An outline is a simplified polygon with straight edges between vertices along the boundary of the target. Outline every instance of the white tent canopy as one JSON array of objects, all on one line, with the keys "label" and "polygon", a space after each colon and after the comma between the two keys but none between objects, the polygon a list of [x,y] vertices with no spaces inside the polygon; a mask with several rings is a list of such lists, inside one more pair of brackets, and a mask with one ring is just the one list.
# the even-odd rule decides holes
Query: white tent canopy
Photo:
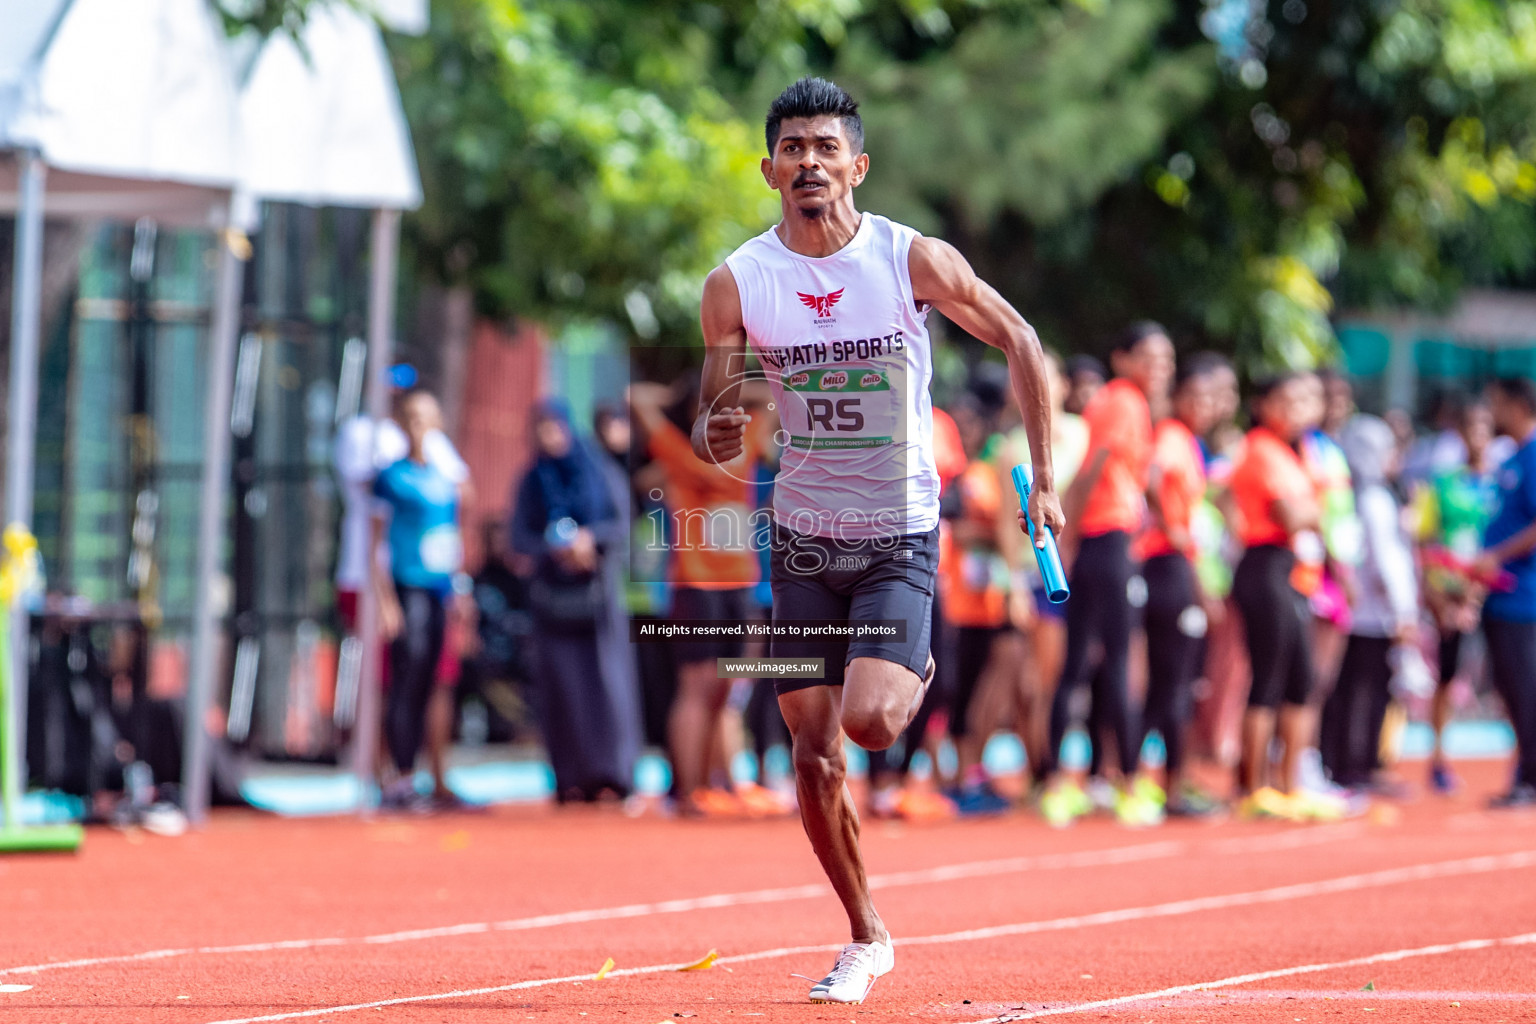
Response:
[{"label": "white tent canopy", "polygon": [[[0,123],[0,150],[32,151],[55,173],[49,178],[47,203],[51,212],[83,216],[149,216],[186,223],[220,223],[227,212],[227,195],[238,179],[237,89],[214,14],[204,0],[0,0]],[[17,209],[17,171],[0,168],[0,211]]]},{"label": "white tent canopy", "polygon": [[421,203],[420,183],[397,87],[377,25],[372,19],[345,6],[317,8],[310,16],[303,35],[303,51],[288,35],[271,36],[256,56],[242,86],[239,101],[242,142],[241,180],[244,190],[254,197],[316,205],[398,209],[413,208]]},{"label": "white tent canopy", "polygon": [[[237,47],[225,38],[209,0],[0,0],[0,212],[17,216],[7,420],[6,521],[31,526],[43,213],[83,218],[153,219],[190,226],[224,227],[240,205],[253,217],[260,199],[376,209],[370,296],[370,364],[384,366],[390,346],[398,210],[420,205],[420,186],[395,82],[374,20],[342,6],[311,11],[302,51],[283,33],[270,37],[255,54],[243,92],[236,84]],[[215,687],[217,622],[214,604],[228,476],[230,390],[239,317],[241,273],[231,243],[223,244],[210,340],[194,632],[185,729],[184,783],[187,814],[196,822],[207,812],[207,737],[201,725]],[[25,715],[26,642],[13,644],[14,709],[4,747],[11,762],[8,789],[19,787]],[[397,31],[420,32],[427,26],[425,0],[373,0],[372,11]],[[381,410],[385,399],[380,374],[370,374],[370,409]],[[25,611],[16,610],[9,625],[17,641],[28,632]],[[364,601],[365,651],[374,610]],[[372,759],[365,734],[357,759]]]}]

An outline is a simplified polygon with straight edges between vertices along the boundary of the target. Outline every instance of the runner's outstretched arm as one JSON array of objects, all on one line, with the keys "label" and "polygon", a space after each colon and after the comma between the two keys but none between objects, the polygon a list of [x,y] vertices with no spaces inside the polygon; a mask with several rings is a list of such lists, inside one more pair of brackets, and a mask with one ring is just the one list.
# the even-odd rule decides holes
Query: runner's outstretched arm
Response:
[{"label": "runner's outstretched arm", "polygon": [[962,329],[1005,354],[1029,441],[1035,481],[1027,513],[1037,528],[1040,544],[1044,543],[1043,525],[1060,534],[1065,522],[1055,486],[1050,449],[1051,433],[1051,408],[1044,355],[1036,332],[996,290],[980,279],[956,248],[936,238],[920,237],[912,242],[909,258],[909,272],[916,301],[933,306]]},{"label": "runner's outstretched arm", "polygon": [[721,265],[709,274],[705,283],[701,308],[701,324],[705,345],[699,408],[692,433],[692,444],[695,454],[706,462],[723,463],[741,454],[744,448],[745,427],[751,418],[739,404],[747,339],[741,311],[740,295],[734,276],[726,265]]}]

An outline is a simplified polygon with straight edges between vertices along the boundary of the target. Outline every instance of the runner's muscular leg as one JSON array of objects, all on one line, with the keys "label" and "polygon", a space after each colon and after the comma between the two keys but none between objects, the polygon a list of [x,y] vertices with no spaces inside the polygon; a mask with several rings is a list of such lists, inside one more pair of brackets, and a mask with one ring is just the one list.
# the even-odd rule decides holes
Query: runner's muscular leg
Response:
[{"label": "runner's muscular leg", "polygon": [[873,907],[859,846],[859,818],[846,784],[847,761],[843,750],[842,706],[845,695],[842,687],[816,686],[780,694],[779,703],[792,738],[792,754],[803,827],[828,878],[849,916],[852,942],[889,941],[889,935]]},{"label": "runner's muscular leg", "polygon": [[923,679],[903,665],[875,657],[857,657],[849,660],[845,671],[840,716],[842,728],[854,742],[868,750],[880,750],[891,746],[901,734],[917,710],[917,698]]}]

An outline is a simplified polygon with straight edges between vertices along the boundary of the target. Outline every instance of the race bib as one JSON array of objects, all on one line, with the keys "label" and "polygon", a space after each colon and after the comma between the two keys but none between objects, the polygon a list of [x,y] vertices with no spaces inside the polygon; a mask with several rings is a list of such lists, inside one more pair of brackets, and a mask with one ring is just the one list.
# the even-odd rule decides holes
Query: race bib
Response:
[{"label": "race bib", "polygon": [[449,575],[458,571],[462,564],[462,545],[458,530],[452,526],[444,525],[428,530],[422,537],[419,547],[420,558],[424,570],[432,574]]},{"label": "race bib", "polygon": [[892,386],[889,371],[875,366],[844,366],[788,372],[783,375],[784,400],[781,412],[784,428],[789,434],[789,447],[808,451],[869,448],[888,445],[899,439],[902,407],[900,391]]}]

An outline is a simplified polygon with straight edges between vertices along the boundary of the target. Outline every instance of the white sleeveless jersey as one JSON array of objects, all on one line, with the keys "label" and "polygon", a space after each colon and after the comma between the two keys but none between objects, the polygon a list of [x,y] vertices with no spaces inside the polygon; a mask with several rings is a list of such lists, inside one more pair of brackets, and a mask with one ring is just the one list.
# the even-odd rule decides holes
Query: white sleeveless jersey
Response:
[{"label": "white sleeveless jersey", "polygon": [[866,211],[852,240],[842,250],[820,259],[792,252],[772,228],[741,246],[726,261],[737,283],[747,337],[769,380],[781,422],[784,454],[774,489],[775,521],[801,534],[852,540],[929,532],[938,524],[939,480],[934,459],[931,397],[932,353],[923,310],[914,301],[907,255],[918,232]]}]

